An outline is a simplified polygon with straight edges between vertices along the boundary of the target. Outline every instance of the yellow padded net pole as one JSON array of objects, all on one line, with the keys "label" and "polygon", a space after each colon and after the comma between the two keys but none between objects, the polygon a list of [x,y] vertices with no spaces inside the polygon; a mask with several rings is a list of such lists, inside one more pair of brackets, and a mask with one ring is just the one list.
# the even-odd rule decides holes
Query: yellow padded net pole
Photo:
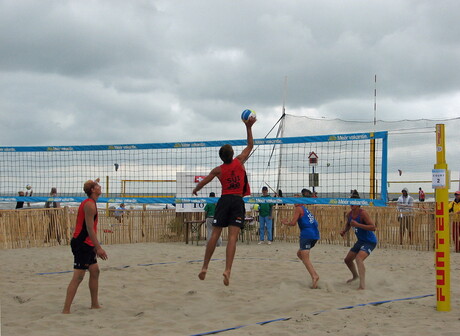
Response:
[{"label": "yellow padded net pole", "polygon": [[436,190],[435,227],[435,254],[436,276],[436,285],[437,311],[450,311],[450,255],[450,233],[448,207],[448,189],[449,185],[448,180],[449,179],[447,165],[445,158],[445,139],[444,124],[436,124],[436,161],[433,172],[433,186]]}]

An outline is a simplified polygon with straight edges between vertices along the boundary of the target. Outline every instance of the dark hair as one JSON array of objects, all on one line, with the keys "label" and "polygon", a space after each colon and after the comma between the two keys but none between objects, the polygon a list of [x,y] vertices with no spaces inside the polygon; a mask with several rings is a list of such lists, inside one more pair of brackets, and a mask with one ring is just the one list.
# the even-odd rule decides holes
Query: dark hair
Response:
[{"label": "dark hair", "polygon": [[312,192],[309,189],[303,188],[301,191],[302,196],[306,196],[304,195],[305,193],[307,197],[311,197],[312,196]]},{"label": "dark hair", "polygon": [[228,144],[226,144],[222,146],[219,151],[219,155],[223,162],[227,164],[231,163],[233,158],[234,152],[232,146]]},{"label": "dark hair", "polygon": [[279,189],[278,192],[278,197],[283,197],[283,193],[281,189]]},{"label": "dark hair", "polygon": [[[355,189],[351,191],[351,198],[360,198],[359,193],[356,189]],[[358,197],[353,197],[353,196],[357,196]]]},{"label": "dark hair", "polygon": [[209,197],[215,197],[215,193],[214,192],[210,192]]},{"label": "dark hair", "polygon": [[263,186],[262,189],[262,191],[268,191],[268,188],[265,186]]}]

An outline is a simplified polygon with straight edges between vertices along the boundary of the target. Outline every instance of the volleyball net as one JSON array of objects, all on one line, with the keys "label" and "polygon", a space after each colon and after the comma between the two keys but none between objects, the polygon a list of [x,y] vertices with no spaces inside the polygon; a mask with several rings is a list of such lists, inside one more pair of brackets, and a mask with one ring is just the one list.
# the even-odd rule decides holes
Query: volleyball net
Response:
[{"label": "volleyball net", "polygon": [[[167,204],[216,202],[215,198],[208,198],[210,191],[220,197],[221,187],[217,178],[200,191],[199,197],[192,197],[192,191],[197,183],[215,167],[222,164],[218,154],[219,148],[226,143],[232,145],[236,156],[246,147],[246,140],[110,145],[74,146],[0,147],[0,202],[44,202],[52,200],[62,202],[79,202],[86,197],[82,189],[84,181],[99,177],[103,193],[98,201],[105,203],[145,204],[154,203]],[[251,187],[252,195],[244,199],[249,203],[261,203],[266,201],[260,199],[262,187],[267,186],[272,196],[282,190],[282,197],[274,197],[269,201],[281,203],[334,204],[355,204],[385,206],[387,198],[387,132],[381,132],[256,139],[253,152],[245,165]],[[293,196],[305,188],[317,193],[317,198],[298,198]],[[31,186],[33,197],[20,197],[18,191],[26,191],[26,185]],[[350,191],[355,189],[361,194],[361,200],[349,200]],[[49,193],[52,186],[57,188],[58,196],[50,198]]]}]

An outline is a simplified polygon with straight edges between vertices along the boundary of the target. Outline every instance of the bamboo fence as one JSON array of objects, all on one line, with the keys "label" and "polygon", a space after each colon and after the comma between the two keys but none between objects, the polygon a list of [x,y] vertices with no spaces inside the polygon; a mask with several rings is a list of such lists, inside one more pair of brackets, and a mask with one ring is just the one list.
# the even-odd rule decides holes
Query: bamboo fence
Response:
[{"label": "bamboo fence", "polygon": [[[174,209],[164,210],[126,210],[120,222],[111,212],[99,210],[98,238],[104,244],[126,244],[148,242],[185,242],[185,221],[204,221],[204,213],[176,213]],[[6,210],[0,210],[0,249],[8,249],[64,245],[68,245],[75,226],[77,208],[65,208]],[[379,241],[379,247],[420,250],[434,250],[435,219],[433,203],[418,203],[405,226],[408,228],[401,233],[401,224],[398,220],[398,212],[395,206],[381,207],[365,207],[377,226],[376,234]],[[343,228],[350,208],[345,206],[326,206],[314,205],[308,207],[318,221],[321,238],[318,243],[351,246],[357,240],[351,231],[343,239],[339,233]],[[299,231],[297,226],[281,226],[281,219],[292,219],[294,205],[274,205],[273,217],[275,241],[298,242]],[[259,241],[259,225],[257,213],[249,211],[245,227],[240,238],[245,243]],[[196,232],[189,232],[189,238],[196,243],[205,245],[206,229],[203,223]],[[451,215],[451,236],[460,236],[460,215]],[[451,249],[460,252],[460,242],[457,238],[457,246],[452,242]],[[225,228],[222,235],[224,240],[228,239]]]}]

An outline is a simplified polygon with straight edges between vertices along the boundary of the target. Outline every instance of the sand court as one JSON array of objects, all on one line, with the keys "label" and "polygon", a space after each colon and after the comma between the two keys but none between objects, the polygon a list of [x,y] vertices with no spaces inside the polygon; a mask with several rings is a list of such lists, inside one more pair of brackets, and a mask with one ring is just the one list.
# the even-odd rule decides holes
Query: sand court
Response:
[{"label": "sand court", "polygon": [[[203,335],[215,331],[220,335],[297,335],[301,334],[328,335],[339,332],[343,335],[411,335],[418,334],[457,335],[460,324],[460,254],[451,254],[452,312],[436,312],[434,264],[433,252],[376,249],[366,261],[366,291],[356,291],[358,283],[346,284],[351,275],[342,260],[348,251],[348,247],[318,244],[312,251],[311,259],[320,277],[319,289],[310,289],[311,280],[303,264],[296,259],[297,243],[276,243],[272,245],[238,244],[229,287],[223,286],[225,247],[217,247],[204,281],[198,279],[205,247],[173,243],[147,243],[127,245],[109,245],[105,247],[109,257],[108,261],[98,261],[101,269],[99,297],[103,309],[91,311],[87,274],[77,293],[70,316],[61,314],[66,289],[72,273],[58,273],[72,270],[72,255],[68,246],[7,250],[0,251],[2,271],[2,335],[79,335],[94,330],[100,335]],[[369,304],[388,300],[382,304]]]}]

